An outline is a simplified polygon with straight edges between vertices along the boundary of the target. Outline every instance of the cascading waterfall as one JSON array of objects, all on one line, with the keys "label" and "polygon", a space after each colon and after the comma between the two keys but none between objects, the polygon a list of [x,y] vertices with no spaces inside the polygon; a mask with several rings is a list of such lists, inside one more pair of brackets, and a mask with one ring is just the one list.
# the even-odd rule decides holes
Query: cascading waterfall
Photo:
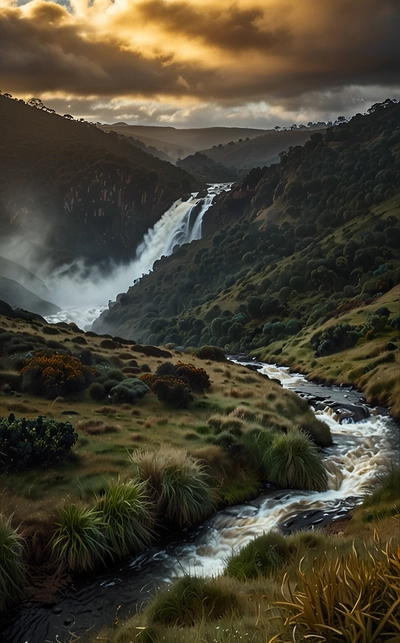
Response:
[{"label": "cascading waterfall", "polygon": [[[108,301],[114,300],[117,293],[126,292],[133,283],[152,270],[154,263],[163,256],[168,256],[173,253],[176,248],[201,238],[203,217],[211,205],[215,196],[225,190],[229,189],[231,184],[214,184],[208,187],[206,196],[199,197],[197,193],[192,193],[187,200],[179,199],[168,209],[157,223],[146,234],[142,242],[137,249],[136,256],[128,266],[119,267],[106,279],[97,280],[85,279],[80,281],[75,278],[70,284],[67,279],[58,275],[53,278],[53,284],[47,282],[49,289],[54,293],[51,298],[53,302],[61,307],[62,311],[45,318],[49,323],[56,323],[61,321],[72,322],[85,329],[106,309]],[[80,302],[73,307],[67,307],[63,298],[65,294],[72,292],[74,301]]]}]

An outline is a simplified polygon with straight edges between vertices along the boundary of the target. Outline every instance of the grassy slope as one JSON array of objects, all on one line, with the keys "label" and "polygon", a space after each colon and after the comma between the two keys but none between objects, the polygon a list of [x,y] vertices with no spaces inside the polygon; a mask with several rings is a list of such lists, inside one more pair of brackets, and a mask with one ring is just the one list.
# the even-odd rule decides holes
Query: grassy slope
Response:
[{"label": "grassy slope", "polygon": [[[77,332],[73,326],[53,326],[1,316],[0,331],[22,334],[28,343],[32,335],[51,342],[55,340],[79,356],[83,346],[110,361],[114,368],[130,370],[129,364],[136,360],[138,376],[146,370],[153,372],[164,361],[184,361],[206,369],[212,381],[212,386],[205,395],[196,395],[188,409],[170,409],[159,402],[152,392],[134,406],[128,404],[114,405],[92,400],[86,391],[78,395],[48,400],[18,392],[17,369],[24,355],[14,355],[10,358],[2,357],[0,376],[0,415],[6,418],[11,411],[18,417],[35,417],[42,415],[62,421],[70,421],[79,435],[78,442],[66,460],[44,470],[34,470],[0,476],[0,508],[8,515],[15,512],[15,522],[34,523],[45,520],[47,515],[68,499],[68,503],[79,501],[92,502],[95,493],[99,493],[107,482],[131,477],[134,471],[129,463],[129,453],[137,449],[156,450],[163,446],[177,447],[205,460],[215,471],[217,478],[225,477],[225,497],[231,496],[233,502],[255,494],[259,484],[251,474],[247,483],[244,472],[241,488],[237,486],[237,477],[240,473],[234,460],[220,447],[210,444],[213,430],[206,424],[209,417],[217,413],[224,414],[242,406],[259,415],[268,411],[277,425],[296,426],[300,417],[305,418],[304,403],[291,392],[282,390],[276,383],[235,364],[206,361],[172,350],[169,358],[150,357],[134,350],[133,344],[119,339],[114,350],[101,347],[104,338]],[[286,417],[284,401],[291,407],[291,418]],[[104,424],[98,435],[99,420]],[[46,334],[49,328],[58,334]]]}]

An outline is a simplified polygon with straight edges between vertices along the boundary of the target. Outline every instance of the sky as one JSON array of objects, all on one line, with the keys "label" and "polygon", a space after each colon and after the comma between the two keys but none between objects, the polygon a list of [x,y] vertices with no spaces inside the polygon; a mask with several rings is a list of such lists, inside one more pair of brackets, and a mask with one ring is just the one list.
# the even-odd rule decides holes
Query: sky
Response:
[{"label": "sky", "polygon": [[400,0],[58,0],[0,0],[0,91],[25,100],[38,96],[48,108],[93,122],[188,127],[226,126],[263,128],[329,120],[365,112],[372,104],[389,98],[400,99]]}]

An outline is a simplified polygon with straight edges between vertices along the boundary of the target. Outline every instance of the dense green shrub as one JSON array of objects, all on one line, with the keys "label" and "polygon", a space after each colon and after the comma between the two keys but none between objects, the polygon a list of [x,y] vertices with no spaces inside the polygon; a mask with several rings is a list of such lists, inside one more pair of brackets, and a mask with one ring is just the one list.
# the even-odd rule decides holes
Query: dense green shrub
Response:
[{"label": "dense green shrub", "polygon": [[225,353],[223,349],[217,346],[211,345],[204,345],[195,351],[194,355],[199,358],[204,360],[208,360],[220,362],[224,362],[228,360],[227,359]]},{"label": "dense green shrub", "polygon": [[193,398],[191,390],[187,383],[181,379],[172,375],[168,375],[159,377],[155,375],[146,374],[140,378],[157,396],[160,401],[175,408],[186,407]]},{"label": "dense green shrub", "polygon": [[113,403],[119,404],[124,403],[135,404],[138,400],[143,398],[150,389],[146,383],[137,378],[130,378],[125,380],[110,390],[110,394],[112,398]]},{"label": "dense green shrub", "polygon": [[69,422],[60,422],[40,416],[36,419],[16,419],[13,413],[8,418],[0,420],[0,467],[4,469],[11,469],[22,470],[29,467],[47,465],[64,456],[72,447],[78,439],[78,435]]},{"label": "dense green shrub", "polygon": [[94,373],[93,369],[83,364],[77,357],[48,350],[44,350],[39,352],[29,359],[24,367],[21,371],[22,379],[22,389],[30,394],[43,396],[52,399],[60,395],[79,392],[88,386],[94,380]]},{"label": "dense green shrub", "polygon": [[98,382],[92,382],[89,387],[88,392],[91,398],[96,401],[102,401],[106,396],[106,390],[104,386],[100,383]]},{"label": "dense green shrub", "polygon": [[23,560],[23,547],[21,538],[11,525],[11,520],[0,513],[0,613],[21,598],[25,579],[25,566]]},{"label": "dense green shrub", "polygon": [[320,331],[313,335],[310,341],[312,346],[316,352],[316,356],[322,356],[332,354],[352,347],[356,344],[362,333],[362,328],[353,326],[347,323],[342,323],[331,326],[322,332]]}]

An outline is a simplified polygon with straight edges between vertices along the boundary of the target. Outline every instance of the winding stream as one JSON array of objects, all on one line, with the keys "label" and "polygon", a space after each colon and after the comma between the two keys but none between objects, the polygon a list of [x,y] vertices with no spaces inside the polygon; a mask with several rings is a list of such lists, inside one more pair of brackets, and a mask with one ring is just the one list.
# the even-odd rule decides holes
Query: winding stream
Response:
[{"label": "winding stream", "polygon": [[158,587],[184,573],[211,576],[221,572],[228,557],[255,537],[273,528],[280,528],[284,533],[324,525],[345,515],[350,508],[361,502],[364,495],[373,489],[379,478],[398,457],[399,443],[399,426],[380,409],[360,422],[337,422],[329,407],[344,405],[364,405],[364,400],[359,392],[339,387],[324,387],[308,382],[304,376],[289,373],[288,369],[258,364],[259,371],[279,379],[284,387],[291,388],[310,401],[320,418],[329,424],[334,440],[334,445],[324,450],[324,459],[329,478],[329,489],[325,492],[268,489],[254,501],[220,511],[198,529],[184,531],[179,539],[158,545],[135,557],[126,559],[102,574],[94,574],[66,592],[55,607],[36,606],[20,607],[7,615],[8,621],[3,624],[2,643],[65,643],[74,635],[82,635],[88,630],[97,631],[105,624],[113,624],[116,613],[121,620],[136,612]]}]

